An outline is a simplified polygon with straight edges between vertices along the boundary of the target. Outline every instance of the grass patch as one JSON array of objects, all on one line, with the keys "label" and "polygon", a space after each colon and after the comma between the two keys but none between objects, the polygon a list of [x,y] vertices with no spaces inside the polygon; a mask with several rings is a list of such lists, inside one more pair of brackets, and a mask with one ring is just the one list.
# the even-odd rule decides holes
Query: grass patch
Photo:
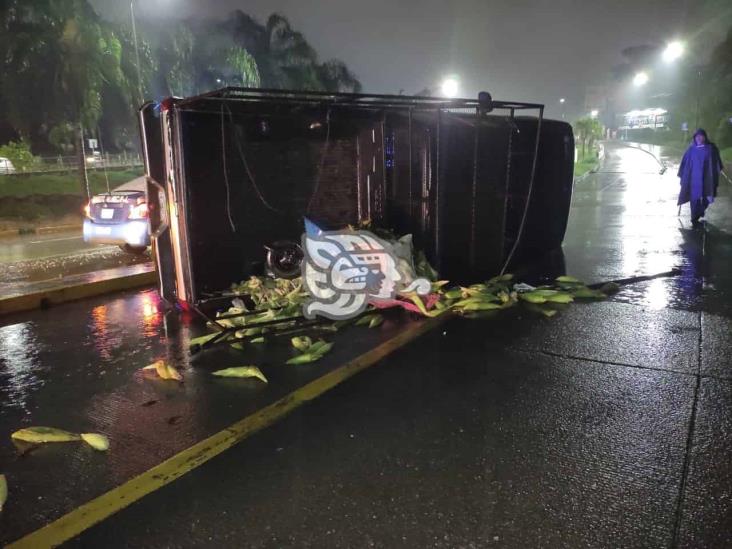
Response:
[{"label": "grass patch", "polygon": [[724,164],[727,169],[732,169],[732,147],[728,147],[720,150],[721,157]]},{"label": "grass patch", "polygon": [[17,222],[41,222],[55,220],[71,216],[81,219],[83,205],[85,200],[80,195],[64,194],[37,194],[30,196],[7,196],[0,198],[0,225]]},{"label": "grass patch", "polygon": [[[83,196],[77,172],[67,173],[6,175],[0,176],[0,197],[23,197],[39,195],[68,195]],[[137,169],[111,170],[107,172],[111,189],[143,174],[143,168]],[[106,191],[106,181],[104,172],[99,170],[90,171],[88,175],[92,194],[97,194]]]},{"label": "grass patch", "polygon": [[578,154],[578,159],[574,166],[574,177],[579,177],[584,175],[597,166],[598,160],[596,153],[591,153],[584,156]]}]

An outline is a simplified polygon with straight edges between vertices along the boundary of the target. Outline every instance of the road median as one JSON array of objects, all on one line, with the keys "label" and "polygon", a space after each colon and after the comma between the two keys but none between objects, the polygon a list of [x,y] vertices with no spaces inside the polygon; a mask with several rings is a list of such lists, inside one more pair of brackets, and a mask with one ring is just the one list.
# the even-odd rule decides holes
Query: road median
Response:
[{"label": "road median", "polygon": [[19,236],[30,235],[43,235],[76,232],[80,233],[82,228],[81,222],[77,223],[71,224],[61,224],[53,226],[33,227],[22,227],[0,230],[0,239],[5,238],[15,238]]},{"label": "road median", "polygon": [[147,265],[137,265],[137,266],[118,268],[67,277],[61,280],[39,282],[28,286],[21,292],[0,298],[0,316],[30,310],[47,308],[64,303],[95,296],[153,285],[157,281],[157,276],[153,266]]}]

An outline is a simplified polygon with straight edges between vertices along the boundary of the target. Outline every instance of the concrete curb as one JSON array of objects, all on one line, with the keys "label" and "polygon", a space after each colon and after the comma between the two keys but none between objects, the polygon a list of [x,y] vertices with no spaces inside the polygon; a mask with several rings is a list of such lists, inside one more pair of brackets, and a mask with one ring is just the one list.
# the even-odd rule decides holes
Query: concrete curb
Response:
[{"label": "concrete curb", "polygon": [[19,236],[33,234],[37,235],[52,234],[66,232],[77,231],[81,232],[83,226],[80,224],[70,224],[46,227],[38,227],[22,228],[0,231],[0,238],[11,238]]},{"label": "concrete curb", "polygon": [[23,295],[12,296],[8,298],[0,299],[0,316],[13,313],[38,309],[43,309],[60,304],[81,299],[155,284],[157,280],[157,274],[154,270],[135,274],[72,285],[54,287]]},{"label": "concrete curb", "polygon": [[585,173],[580,176],[578,176],[574,178],[573,183],[575,184],[579,183],[583,181],[592,174],[597,173],[601,167],[602,161],[598,161],[598,163]]}]

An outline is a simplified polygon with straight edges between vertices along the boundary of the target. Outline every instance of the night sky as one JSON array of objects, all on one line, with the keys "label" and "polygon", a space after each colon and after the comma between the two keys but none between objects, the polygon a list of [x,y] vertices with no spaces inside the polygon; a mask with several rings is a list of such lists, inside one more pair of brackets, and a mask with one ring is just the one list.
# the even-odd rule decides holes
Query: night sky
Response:
[{"label": "night sky", "polygon": [[322,58],[339,57],[349,65],[363,83],[365,92],[396,93],[402,88],[407,95],[435,85],[448,73],[460,76],[462,96],[474,96],[481,88],[490,91],[495,98],[543,102],[548,106],[550,116],[558,114],[558,98],[567,97],[567,115],[583,110],[585,86],[603,82],[611,67],[622,61],[620,51],[627,46],[665,41],[684,34],[684,29],[695,16],[687,7],[689,0],[515,0],[511,1],[445,0],[359,0],[322,0],[305,2],[301,0],[154,0],[138,0],[140,16],[159,16],[174,11],[175,16],[223,16],[239,8],[262,21],[275,10],[287,16],[295,28],[303,32]]}]

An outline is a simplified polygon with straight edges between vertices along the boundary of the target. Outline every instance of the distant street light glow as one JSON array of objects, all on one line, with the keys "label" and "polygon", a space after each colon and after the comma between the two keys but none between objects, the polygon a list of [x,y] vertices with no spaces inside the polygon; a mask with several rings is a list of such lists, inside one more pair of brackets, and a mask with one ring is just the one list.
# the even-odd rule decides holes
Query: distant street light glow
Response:
[{"label": "distant street light glow", "polygon": [[598,110],[592,110],[591,113],[590,112],[592,118],[596,118],[598,116],[599,112]]},{"label": "distant street light glow", "polygon": [[684,51],[684,47],[682,43],[678,41],[673,42],[669,43],[663,53],[663,60],[667,63],[671,63],[677,60],[683,55]]},{"label": "distant street light glow", "polygon": [[639,87],[640,87],[646,84],[649,80],[647,73],[643,72],[639,72],[634,76],[633,81],[634,86]]},{"label": "distant street light glow", "polygon": [[559,101],[562,104],[566,103],[565,102],[565,98],[560,98]]},{"label": "distant street light glow", "polygon": [[459,83],[457,79],[453,77],[448,77],[442,82],[441,87],[441,91],[443,96],[450,98],[454,98],[458,96],[459,90]]}]

